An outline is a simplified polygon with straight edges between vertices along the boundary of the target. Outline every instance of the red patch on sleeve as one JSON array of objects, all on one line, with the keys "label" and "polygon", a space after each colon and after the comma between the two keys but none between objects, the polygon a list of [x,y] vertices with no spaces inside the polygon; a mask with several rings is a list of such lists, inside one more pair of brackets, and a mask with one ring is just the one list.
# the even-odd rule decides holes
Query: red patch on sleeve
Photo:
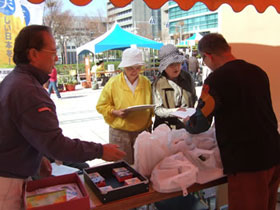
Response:
[{"label": "red patch on sleeve", "polygon": [[51,112],[52,110],[48,107],[41,107],[43,108],[39,108],[38,111],[39,112],[47,111]]},{"label": "red patch on sleeve", "polygon": [[202,91],[203,92],[206,94],[208,94],[210,88],[209,87],[206,83],[205,85],[204,83]]}]

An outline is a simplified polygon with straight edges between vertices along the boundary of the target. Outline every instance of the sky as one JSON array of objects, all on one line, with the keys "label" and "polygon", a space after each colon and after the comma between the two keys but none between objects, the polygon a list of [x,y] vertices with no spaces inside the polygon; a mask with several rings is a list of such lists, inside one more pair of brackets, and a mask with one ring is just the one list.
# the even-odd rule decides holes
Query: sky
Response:
[{"label": "sky", "polygon": [[64,0],[63,2],[63,6],[62,10],[65,11],[65,10],[69,10],[76,16],[82,16],[86,15],[91,16],[99,16],[99,14],[105,17],[107,16],[106,7],[106,0],[92,0],[92,2],[85,6],[77,6],[73,4],[68,0]]}]

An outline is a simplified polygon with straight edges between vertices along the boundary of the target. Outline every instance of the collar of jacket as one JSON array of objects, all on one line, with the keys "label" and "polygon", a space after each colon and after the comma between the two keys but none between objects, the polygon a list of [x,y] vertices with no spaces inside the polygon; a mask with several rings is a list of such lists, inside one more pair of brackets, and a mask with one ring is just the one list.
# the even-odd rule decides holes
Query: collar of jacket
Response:
[{"label": "collar of jacket", "polygon": [[[171,89],[169,88],[173,89],[169,83],[168,84],[168,80],[169,80],[165,71],[164,70],[158,79],[159,80],[164,80],[165,82],[161,84],[161,88],[166,89]],[[178,77],[177,80],[178,81],[172,81],[175,83],[179,86],[182,87],[181,84],[183,82],[185,82],[184,78],[184,74],[181,70],[181,72]]]},{"label": "collar of jacket", "polygon": [[20,64],[16,66],[14,70],[20,72],[26,73],[26,72],[30,73],[38,80],[41,85],[42,85],[49,79],[49,75],[45,73],[41,70],[29,64]]},{"label": "collar of jacket", "polygon": [[168,78],[166,73],[165,72],[164,70],[158,79],[157,82],[157,83],[160,82],[161,89],[173,89],[169,83],[168,82],[169,79]]},{"label": "collar of jacket", "polygon": [[[126,82],[124,74],[124,72],[122,72],[121,75],[121,80],[124,85],[123,86],[124,89],[130,91],[131,91],[129,87]],[[139,75],[138,82],[136,89],[140,88],[144,88],[143,77],[142,79],[141,75]]]}]

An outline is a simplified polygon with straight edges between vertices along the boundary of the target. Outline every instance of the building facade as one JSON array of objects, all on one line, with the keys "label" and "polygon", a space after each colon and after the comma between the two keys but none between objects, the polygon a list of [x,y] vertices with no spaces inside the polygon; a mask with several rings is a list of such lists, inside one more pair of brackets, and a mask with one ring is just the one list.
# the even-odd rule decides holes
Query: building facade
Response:
[{"label": "building facade", "polygon": [[[64,34],[56,37],[56,44],[58,48],[57,50],[58,58],[58,64],[76,64],[77,62],[76,48],[98,37],[106,32],[106,18],[100,17],[92,17],[76,16],[71,17],[71,25],[68,26]],[[79,55],[79,61],[84,60],[84,55]]]},{"label": "building facade", "polygon": [[[219,10],[214,11],[210,11],[206,6],[206,5],[198,1],[192,8],[187,11],[182,10],[177,4],[177,3],[173,1],[168,1],[168,22],[164,23],[165,27],[169,29],[169,37],[173,40],[174,44],[176,44],[189,37],[193,34],[197,32],[201,34],[209,33],[218,31],[219,15]],[[167,8],[163,9],[166,13]]]},{"label": "building facade", "polygon": [[108,30],[116,22],[124,29],[150,39],[154,39],[158,37],[160,30],[160,18],[157,17],[160,15],[160,10],[153,10],[149,8],[143,0],[134,0],[129,4],[125,7],[121,8],[117,8],[109,1],[107,1],[107,10],[108,26]]}]

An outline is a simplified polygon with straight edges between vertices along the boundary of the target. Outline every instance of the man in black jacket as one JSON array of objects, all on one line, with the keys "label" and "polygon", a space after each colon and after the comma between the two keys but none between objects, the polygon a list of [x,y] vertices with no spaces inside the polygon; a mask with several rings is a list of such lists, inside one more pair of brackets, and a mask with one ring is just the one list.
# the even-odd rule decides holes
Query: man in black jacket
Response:
[{"label": "man in black jacket", "polygon": [[277,191],[280,180],[280,142],[276,117],[273,111],[270,92],[269,80],[267,74],[259,67],[242,60],[237,59],[232,55],[230,47],[224,38],[219,34],[207,34],[199,42],[198,48],[204,62],[213,72],[209,75],[205,81],[199,101],[196,112],[186,123],[186,129],[191,133],[199,133],[205,131],[210,127],[213,117],[215,118],[216,135],[221,155],[224,171],[228,176],[229,209],[234,210],[274,210],[276,205],[277,197]]}]

